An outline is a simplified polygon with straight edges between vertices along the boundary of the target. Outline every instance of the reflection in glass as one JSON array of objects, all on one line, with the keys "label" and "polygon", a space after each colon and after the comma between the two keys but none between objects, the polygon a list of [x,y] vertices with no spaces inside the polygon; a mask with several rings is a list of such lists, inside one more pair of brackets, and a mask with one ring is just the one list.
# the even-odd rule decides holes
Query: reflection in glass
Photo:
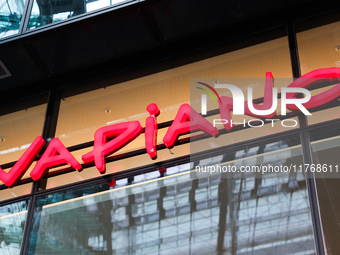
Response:
[{"label": "reflection in glass", "polygon": [[33,6],[30,18],[28,29],[31,29],[53,23],[63,20],[85,13],[105,7],[126,1],[124,0],[35,0]]},{"label": "reflection in glass", "polygon": [[[247,168],[259,169],[263,167],[277,169],[281,167],[299,166],[303,163],[301,147],[297,138],[264,144],[259,144],[242,149],[219,156],[211,157],[200,160],[199,166],[227,166],[236,167],[237,172],[221,174],[229,177],[223,191],[230,195],[224,197],[228,200],[226,202],[221,201],[221,209],[224,202],[227,209],[224,213],[227,217],[226,224],[226,231],[224,235],[224,251],[231,251],[228,254],[315,254],[310,211],[304,173],[299,171],[286,171],[262,172],[256,171],[240,172],[239,170]],[[214,178],[209,171],[209,178]]]},{"label": "reflection in glass", "polygon": [[4,254],[19,255],[20,251],[23,234],[26,222],[26,217],[29,204],[28,200],[11,204],[0,207],[0,254]]},{"label": "reflection in glass", "polygon": [[[337,125],[333,127],[328,127],[321,130],[316,130],[310,133],[313,162],[315,164],[327,165],[328,172],[315,173],[316,177],[316,182],[320,208],[321,220],[323,228],[327,254],[338,254],[340,250],[340,245],[339,241],[340,231],[339,221],[340,213],[340,207],[339,203],[340,199],[340,188],[339,190],[340,182],[340,168],[336,174],[336,166],[340,164],[339,155],[340,131]],[[332,166],[333,173],[330,172],[330,166]]]},{"label": "reflection in glass", "polygon": [[8,36],[13,35],[18,33],[21,21],[22,16],[24,11],[25,1],[23,0],[0,0],[0,39]]},{"label": "reflection in glass", "polygon": [[[160,178],[158,174],[152,173],[135,176],[130,186],[127,179],[117,180],[117,186],[113,189],[107,184],[69,190],[42,196],[37,199],[28,250],[30,254],[107,254],[259,254],[315,254],[308,196],[303,174],[273,173],[264,176],[252,173],[231,175],[222,173],[213,174],[186,170],[190,164],[167,168],[168,176]],[[212,163],[233,164],[238,167],[242,164],[266,164],[281,165],[297,164],[302,162],[301,149],[297,139],[256,146],[228,154],[217,155],[208,159],[202,159],[199,165]]]}]

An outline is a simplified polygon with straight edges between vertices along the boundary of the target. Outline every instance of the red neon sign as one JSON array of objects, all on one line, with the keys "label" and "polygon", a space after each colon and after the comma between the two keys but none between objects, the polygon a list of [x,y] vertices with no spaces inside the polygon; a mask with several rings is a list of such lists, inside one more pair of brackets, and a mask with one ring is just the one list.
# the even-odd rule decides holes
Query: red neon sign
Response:
[{"label": "red neon sign", "polygon": [[[273,76],[271,72],[267,72],[266,75],[265,90],[264,92],[263,105],[253,104],[255,109],[258,110],[267,110],[272,106],[273,102],[272,94],[273,92]],[[223,96],[220,98],[221,102],[219,103],[220,113],[222,119],[228,120],[228,123],[223,124],[226,130],[231,130],[234,126],[232,122],[230,121],[232,120],[231,115],[231,110],[233,110],[233,98]],[[258,115],[253,113],[250,110],[247,102],[244,102],[244,113],[249,116],[255,117],[266,118],[271,118],[276,115],[276,111],[270,114],[266,115]]]},{"label": "red neon sign", "polygon": [[157,146],[157,134],[158,128],[156,118],[160,113],[158,106],[155,104],[150,104],[147,108],[147,110],[151,116],[147,118],[145,126],[145,144],[147,152],[151,158],[152,159],[156,159],[157,157],[156,144]]},{"label": "red neon sign", "polygon": [[[108,126],[98,129],[95,133],[93,151],[82,156],[83,162],[87,164],[94,163],[100,173],[105,173],[106,167],[106,157],[112,154],[125,146],[132,141],[142,133],[143,129],[139,121],[131,121]],[[174,120],[163,139],[163,143],[169,148],[173,147],[180,136],[196,130],[201,130],[213,136],[217,136],[219,132],[214,126],[187,104],[182,104]],[[63,145],[58,138],[52,139],[43,155],[37,162],[30,175],[34,181],[40,181],[47,172],[51,168],[67,164],[79,171],[82,171],[82,166]],[[4,182],[8,187],[13,187],[20,179],[28,169],[34,160],[36,156],[42,149],[46,143],[41,136],[38,136],[16,163],[11,170],[7,173],[0,168],[0,180]],[[320,82],[329,82],[340,81],[340,68],[327,68],[313,71],[299,78],[287,87],[308,88]],[[156,148],[157,142],[157,130],[158,130],[156,118],[159,114],[159,110],[156,104],[150,104],[147,109],[151,116],[146,119],[145,134],[145,146],[148,154],[154,160],[157,156]],[[314,96],[307,102],[303,104],[306,109],[313,109],[332,102],[340,97],[340,83],[332,88],[326,91]],[[253,105],[256,110],[266,110],[271,106],[272,102],[273,77],[271,73],[266,73],[266,82],[263,105]],[[230,112],[233,108],[233,98],[221,97],[219,104],[221,117],[225,119],[231,119]],[[245,103],[244,108],[247,115],[263,118],[269,118],[274,116],[275,112],[265,116],[253,114]],[[287,104],[287,108],[293,110],[299,110],[296,106]],[[296,97],[296,94],[287,94],[287,99]],[[226,129],[233,128],[229,126],[225,126]]]},{"label": "red neon sign", "polygon": [[66,148],[61,142],[58,138],[52,139],[43,155],[37,162],[30,175],[35,182],[40,181],[44,176],[49,169],[59,166],[66,165],[66,164],[72,166],[75,170],[81,171],[82,167],[80,164]]},{"label": "red neon sign", "polygon": [[175,144],[179,136],[198,130],[201,130],[215,137],[219,133],[216,127],[215,127],[202,116],[194,110],[191,106],[187,104],[181,105],[175,118],[172,124],[169,128],[164,138],[163,137],[163,142],[168,148],[172,148]]},{"label": "red neon sign", "polygon": [[[82,156],[83,162],[87,164],[94,162],[96,166],[100,173],[105,173],[106,167],[105,158],[113,153],[118,150],[122,148],[133,140],[137,137],[142,133],[143,129],[139,121],[131,121],[108,126],[98,129],[95,133],[94,147],[93,151],[86,154]],[[111,138],[115,138],[110,141],[108,143],[107,140]]]},{"label": "red neon sign", "polygon": [[[315,85],[322,82],[340,82],[340,68],[327,68],[323,69],[318,69],[310,72],[302,76],[289,85],[288,87],[305,88],[310,88]],[[340,83],[332,88],[317,95],[311,97],[309,101],[303,104],[305,108],[310,109],[315,109],[321,106],[334,101],[340,97]],[[297,111],[299,109],[294,105],[289,105],[288,103],[287,108],[293,111]],[[297,94],[292,94],[287,94],[287,99],[295,98]]]},{"label": "red neon sign", "polygon": [[15,186],[16,184],[21,178],[30,166],[38,153],[40,152],[43,147],[44,147],[45,143],[44,139],[40,136],[39,135],[20,158],[9,172],[7,173],[0,168],[0,179],[4,182],[6,186],[11,187]]}]

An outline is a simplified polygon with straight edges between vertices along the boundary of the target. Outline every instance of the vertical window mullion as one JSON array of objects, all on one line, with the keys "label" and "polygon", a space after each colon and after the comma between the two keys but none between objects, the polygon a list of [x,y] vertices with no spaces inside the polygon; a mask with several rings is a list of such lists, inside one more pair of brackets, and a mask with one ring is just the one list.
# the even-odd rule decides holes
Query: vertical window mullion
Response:
[{"label": "vertical window mullion", "polygon": [[[320,211],[318,197],[317,193],[316,182],[314,173],[308,171],[306,174],[306,179],[312,218],[314,236],[317,254],[321,255],[325,254],[325,247],[322,228]],[[287,24],[287,30],[289,45],[291,61],[293,78],[296,79],[300,77],[301,73],[297,42],[295,28],[293,21]],[[307,119],[305,115],[300,115],[299,119],[301,131],[301,143],[303,154],[303,159],[305,164],[312,164],[312,157],[310,147],[310,143],[308,134],[306,130],[307,124]]]},{"label": "vertical window mullion", "polygon": [[31,11],[33,6],[34,0],[27,0],[25,4],[24,12],[23,15],[19,30],[19,33],[20,35],[26,32],[29,23]]},{"label": "vertical window mullion", "polygon": [[[42,136],[47,143],[49,140],[55,136],[55,133],[59,111],[60,103],[61,98],[60,97],[59,92],[55,90],[51,90],[49,93],[48,101],[46,110],[44,126],[43,127]],[[27,250],[30,232],[33,221],[34,212],[36,199],[35,195],[37,191],[46,185],[46,179],[44,179],[38,183],[34,182],[32,189],[32,195],[30,200],[30,204],[27,215],[26,226],[24,232],[20,253],[22,255],[27,253]]]}]

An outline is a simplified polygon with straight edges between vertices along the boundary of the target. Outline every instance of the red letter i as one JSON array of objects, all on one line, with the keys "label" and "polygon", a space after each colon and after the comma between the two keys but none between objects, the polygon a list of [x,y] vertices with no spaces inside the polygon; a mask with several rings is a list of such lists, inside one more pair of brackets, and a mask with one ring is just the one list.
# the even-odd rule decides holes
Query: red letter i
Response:
[{"label": "red letter i", "polygon": [[156,119],[160,112],[158,108],[157,104],[153,103],[149,105],[148,104],[147,110],[151,116],[146,119],[145,132],[145,144],[147,152],[152,159],[156,159],[157,157],[156,144],[157,146],[157,131],[158,129]]}]

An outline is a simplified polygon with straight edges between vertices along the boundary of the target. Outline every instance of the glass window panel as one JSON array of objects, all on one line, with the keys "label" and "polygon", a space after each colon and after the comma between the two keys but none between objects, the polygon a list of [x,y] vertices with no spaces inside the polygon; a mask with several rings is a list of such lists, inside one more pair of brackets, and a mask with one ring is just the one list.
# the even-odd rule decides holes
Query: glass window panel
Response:
[{"label": "glass window panel", "polygon": [[[337,48],[340,44],[340,22],[336,22],[327,25],[321,26],[298,33],[297,34],[297,38],[301,71],[302,75],[314,70],[321,68],[340,67],[340,52]],[[334,107],[332,108],[312,113],[312,115],[307,117],[309,124],[314,124],[330,120],[339,118],[339,107]],[[331,88],[333,86],[329,86],[311,91],[313,96]]]},{"label": "glass window panel", "polygon": [[339,30],[340,21],[323,26],[321,26],[298,33],[297,34],[297,38],[299,50],[299,56],[301,65],[301,71],[302,75],[319,68],[336,67],[340,67],[340,52],[336,48],[336,46],[340,45],[340,28]]},{"label": "glass window panel", "polygon": [[29,200],[28,200],[18,202],[2,206],[0,206],[0,254],[4,254],[19,255],[20,253],[21,245],[24,231],[26,223],[26,218],[29,205]]},{"label": "glass window panel", "polygon": [[1,136],[3,139],[0,145],[0,159],[2,164],[10,162],[17,161],[20,157],[34,140],[36,137],[41,135],[44,121],[46,108],[46,104],[33,107],[12,113],[0,116],[0,124]]},{"label": "glass window panel", "polygon": [[0,190],[0,201],[2,201],[14,198],[25,195],[30,194],[32,189],[32,183],[30,183],[26,184],[18,185],[10,189],[6,188],[2,190]]},{"label": "glass window panel", "polygon": [[[93,140],[94,133],[98,128],[108,125],[127,121],[138,120],[144,127],[146,119],[149,115],[145,108],[151,103],[156,103],[161,112],[157,119],[158,124],[174,119],[180,106],[190,102],[190,79],[194,77],[214,78],[219,77],[226,78],[231,77],[242,78],[250,84],[255,82],[256,88],[254,88],[255,98],[263,97],[266,72],[272,72],[275,78],[287,78],[275,80],[275,86],[279,88],[288,86],[292,81],[290,58],[287,36],[278,39],[221,55],[169,70],[111,86],[101,89],[66,98],[61,103],[56,135],[66,146],[70,146]],[[144,147],[144,140],[140,137],[125,149]],[[164,136],[167,128],[159,130],[159,143]],[[247,89],[244,85],[241,89]]]},{"label": "glass window panel", "polygon": [[26,1],[22,0],[0,0],[0,39],[13,35],[18,34],[23,14],[25,6]]},{"label": "glass window panel", "polygon": [[[33,98],[27,101],[21,102],[14,105],[9,105],[0,109],[0,137],[2,138],[0,144],[0,165],[6,164],[6,163],[18,161],[22,155],[36,138],[37,137],[42,135],[42,132],[45,118],[47,95],[37,98]],[[23,178],[29,177],[31,167],[26,173]],[[8,172],[11,168],[3,169]],[[2,184],[1,179],[0,184]]]},{"label": "glass window panel", "polygon": [[126,2],[130,2],[125,0],[84,0],[82,1],[78,0],[74,1],[68,0],[51,0],[49,1],[35,0],[32,8],[29,22],[28,29],[29,30],[49,24],[64,20],[81,14],[90,12],[106,7]]},{"label": "glass window panel", "polygon": [[337,222],[340,215],[339,197],[340,177],[340,169],[338,169],[340,163],[338,154],[340,149],[340,131],[337,125],[317,130],[310,133],[312,154],[313,158],[313,163],[317,166],[319,165],[323,167],[322,169],[327,171],[315,172],[316,180],[322,224],[327,251],[330,254],[336,254],[340,249],[340,245],[337,236],[340,236],[340,229],[339,224],[334,224]]},{"label": "glass window panel", "polygon": [[[288,43],[287,37],[278,39],[197,62],[187,65],[151,75],[75,96],[65,98],[61,102],[56,135],[66,146],[70,146],[93,140],[95,131],[101,127],[122,122],[136,120],[140,121],[142,126],[145,126],[145,120],[149,115],[145,108],[151,103],[156,103],[162,112],[157,118],[158,124],[174,119],[181,104],[190,102],[190,77],[238,77],[249,82],[256,80],[254,89],[256,98],[263,96],[265,73],[270,70],[275,77],[285,77],[285,79],[276,79],[275,87],[285,87],[292,81]],[[224,146],[256,138],[260,136],[277,133],[297,128],[298,126],[290,128],[284,127],[279,123],[265,124],[262,128],[245,129],[223,135],[224,140],[212,138],[203,141],[197,141],[193,147],[188,144],[176,146],[170,151],[166,149],[158,150],[158,159],[153,162],[147,154],[113,162],[107,164],[107,170],[108,174],[158,162],[180,156],[187,155],[191,152],[199,152],[220,146]],[[74,172],[47,180],[47,188],[50,188],[100,176],[96,167],[85,169],[82,173]],[[145,148],[145,142],[144,133],[129,144],[114,154],[117,155]],[[71,152],[80,163],[81,156],[87,152],[92,151],[92,146],[85,149]],[[162,140],[168,128],[163,128],[158,130],[158,144],[162,144]],[[276,61],[280,61],[280,67],[276,68]],[[253,118],[245,116],[247,121]],[[207,118],[210,120],[218,115]],[[251,77],[248,81],[245,77]]]},{"label": "glass window panel", "polygon": [[[157,118],[158,124],[173,120],[182,104],[190,102],[190,77],[238,77],[249,82],[256,80],[255,97],[258,98],[263,96],[265,77],[266,72],[271,71],[275,77],[285,77],[285,79],[276,79],[275,87],[284,87],[292,82],[288,43],[287,37],[278,39],[204,60],[169,70],[82,94],[65,98],[61,102],[56,135],[61,140],[65,146],[71,146],[93,140],[95,131],[103,126],[129,121],[140,121],[141,125],[145,127],[145,120],[149,115],[145,108],[151,103],[156,103],[160,109],[161,113]],[[218,139],[212,138],[207,142],[197,142],[195,148],[199,151],[244,141],[266,135],[294,129],[283,127],[280,123],[268,124],[257,130],[242,130],[225,135],[226,140],[219,143]],[[114,166],[107,173],[114,172],[190,154],[190,145],[175,146],[172,150],[173,155],[166,149],[158,151],[158,159],[153,161],[146,155],[142,155],[123,160],[110,164]],[[143,134],[114,154],[121,154],[145,148],[145,139]],[[96,170],[85,169],[82,173],[75,173],[67,174],[71,179],[65,180],[65,184],[83,179],[99,176]],[[91,147],[71,153],[81,162],[81,156],[92,149]],[[158,144],[162,144],[162,140],[169,128],[160,128],[158,132]],[[53,180],[58,182],[57,186],[62,185],[64,177],[57,177]],[[280,61],[280,67],[276,68],[276,61]],[[89,177],[80,176],[89,173]],[[245,116],[247,121],[252,118]],[[218,114],[209,118],[209,121]],[[204,146],[209,143],[209,147]],[[250,77],[247,81],[246,77]]]},{"label": "glass window panel", "polygon": [[[220,254],[224,251],[228,250],[235,254],[250,252],[254,254],[264,254],[268,253],[281,254],[315,254],[308,195],[304,178],[298,182],[295,173],[271,173],[262,175],[255,179],[253,173],[228,175],[219,173],[198,173],[193,169],[188,172],[178,172],[168,176],[133,183],[130,185],[111,188],[106,184],[75,188],[37,197],[28,248],[30,254],[67,254],[71,253],[80,254],[100,252],[110,254],[144,254],[148,253],[163,254]],[[259,150],[252,150],[253,147],[244,148],[244,157],[235,159],[236,152],[223,154],[222,164],[249,164],[254,157],[258,160],[256,164],[270,163],[274,165],[302,164],[302,151],[297,136],[274,143],[261,143],[255,146]],[[199,187],[199,183],[208,182],[208,186]],[[295,185],[290,187],[289,182],[295,180]],[[146,176],[140,176],[139,180],[146,180]],[[255,183],[245,186],[246,181]],[[122,180],[121,184],[125,185],[126,181]]]}]

